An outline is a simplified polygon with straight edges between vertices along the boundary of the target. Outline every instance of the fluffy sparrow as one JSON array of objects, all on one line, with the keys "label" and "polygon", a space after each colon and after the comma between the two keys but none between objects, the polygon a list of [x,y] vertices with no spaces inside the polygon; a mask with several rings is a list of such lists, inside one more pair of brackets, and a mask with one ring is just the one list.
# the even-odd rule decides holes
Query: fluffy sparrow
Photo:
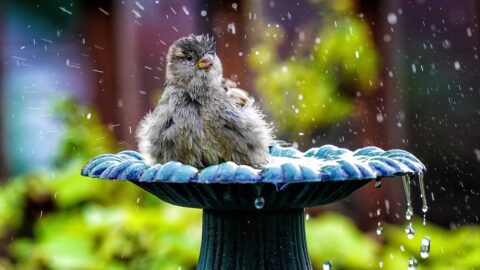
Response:
[{"label": "fluffy sparrow", "polygon": [[269,157],[269,146],[273,143],[272,129],[264,120],[264,116],[254,104],[252,99],[242,90],[225,84],[222,73],[222,65],[215,51],[215,43],[211,37],[204,35],[195,36],[191,35],[178,40],[169,48],[167,56],[166,79],[164,92],[155,109],[142,120],[136,133],[139,144],[139,151],[152,163],[164,163],[174,160],[197,167],[202,167],[227,161],[258,167],[268,163]]}]

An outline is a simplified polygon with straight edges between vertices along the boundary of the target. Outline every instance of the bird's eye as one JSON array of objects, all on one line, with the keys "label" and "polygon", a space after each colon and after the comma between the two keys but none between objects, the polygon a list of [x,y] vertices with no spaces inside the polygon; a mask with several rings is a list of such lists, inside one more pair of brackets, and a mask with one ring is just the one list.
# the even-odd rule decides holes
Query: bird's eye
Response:
[{"label": "bird's eye", "polygon": [[189,61],[190,61],[194,58],[190,55],[189,55],[185,58]]}]

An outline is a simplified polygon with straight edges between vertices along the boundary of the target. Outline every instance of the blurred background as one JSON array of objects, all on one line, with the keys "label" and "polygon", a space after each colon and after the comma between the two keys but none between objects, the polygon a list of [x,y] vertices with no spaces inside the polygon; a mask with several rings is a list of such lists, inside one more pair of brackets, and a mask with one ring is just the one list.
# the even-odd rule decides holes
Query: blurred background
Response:
[{"label": "blurred background", "polygon": [[[105,183],[79,176],[81,166],[94,155],[136,148],[134,133],[139,120],[153,107],[161,94],[164,81],[166,50],[174,40],[190,34],[208,33],[216,37],[218,54],[223,62],[224,76],[233,80],[255,97],[276,128],[277,138],[290,142],[301,150],[328,144],[354,149],[370,145],[408,150],[421,159],[428,168],[425,178],[429,209],[426,225],[422,225],[421,202],[418,185],[411,187],[415,213],[420,216],[414,221],[415,237],[412,241],[405,234],[405,197],[400,179],[383,181],[380,190],[369,184],[341,202],[307,211],[307,240],[314,269],[321,269],[324,261],[331,260],[335,269],[407,269],[409,257],[416,257],[421,269],[480,269],[480,165],[479,2],[472,0],[450,1],[431,0],[389,1],[317,0],[280,1],[276,0],[188,1],[142,0],[108,1],[53,0],[49,1],[3,0],[0,7],[0,269],[194,269],[200,247],[201,211],[166,205],[130,183]],[[429,235],[432,241],[430,258],[420,259],[420,240]]]}]

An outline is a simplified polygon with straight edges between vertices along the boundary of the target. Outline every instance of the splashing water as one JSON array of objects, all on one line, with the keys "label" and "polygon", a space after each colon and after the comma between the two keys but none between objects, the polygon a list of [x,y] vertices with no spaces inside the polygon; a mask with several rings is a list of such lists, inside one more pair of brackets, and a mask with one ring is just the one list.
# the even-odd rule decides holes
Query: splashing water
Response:
[{"label": "splashing water", "polygon": [[330,261],[325,261],[323,264],[323,265],[322,269],[325,270],[331,270],[332,268],[332,262]]},{"label": "splashing water", "polygon": [[256,208],[258,209],[262,209],[264,207],[265,203],[265,201],[263,197],[257,197],[254,202]]},{"label": "splashing water", "polygon": [[430,245],[431,241],[430,237],[427,236],[422,239],[421,244],[420,254],[421,258],[425,259],[429,257],[430,251]]},{"label": "splashing water", "polygon": [[417,270],[418,264],[417,260],[413,257],[412,256],[409,260],[409,262],[407,270]]},{"label": "splashing water", "polygon": [[410,184],[410,180],[407,175],[402,177],[403,181],[404,189],[406,197],[407,202],[406,219],[410,221],[413,215],[413,210],[411,201]]},{"label": "splashing water", "polygon": [[423,179],[423,175],[421,172],[418,177],[419,177],[419,183],[421,195],[422,201],[423,222],[423,225],[426,225],[426,214],[428,210],[428,208],[426,196],[424,183]]}]

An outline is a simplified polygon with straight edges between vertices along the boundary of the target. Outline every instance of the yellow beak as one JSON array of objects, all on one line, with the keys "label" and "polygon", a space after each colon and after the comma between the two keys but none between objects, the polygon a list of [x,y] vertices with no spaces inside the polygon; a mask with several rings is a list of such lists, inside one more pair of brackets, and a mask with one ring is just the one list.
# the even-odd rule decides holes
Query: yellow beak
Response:
[{"label": "yellow beak", "polygon": [[203,57],[196,62],[196,65],[198,69],[206,69],[210,68],[213,64],[214,59],[212,55],[208,54],[205,54]]}]

